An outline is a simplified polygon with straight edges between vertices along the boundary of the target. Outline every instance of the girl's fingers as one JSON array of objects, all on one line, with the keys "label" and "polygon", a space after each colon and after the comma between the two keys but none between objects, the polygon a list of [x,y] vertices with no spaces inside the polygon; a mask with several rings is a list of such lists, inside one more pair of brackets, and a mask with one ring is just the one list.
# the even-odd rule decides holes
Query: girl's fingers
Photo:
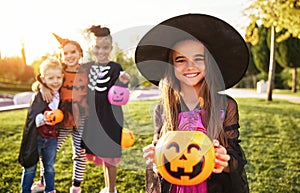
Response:
[{"label": "girl's fingers", "polygon": [[149,145],[143,148],[143,158],[146,159],[146,165],[148,165],[148,166],[153,164],[154,162],[154,154],[155,146],[157,142],[158,141],[153,141],[152,144]]},{"label": "girl's fingers", "polygon": [[143,148],[143,152],[145,153],[146,152],[154,150],[153,149],[153,145],[151,144],[149,145],[148,145]]},{"label": "girl's fingers", "polygon": [[230,160],[230,156],[227,154],[223,154],[216,152],[216,158],[221,161],[228,162]]},{"label": "girl's fingers", "polygon": [[146,151],[148,152],[144,152],[143,157],[144,159],[153,158],[154,156],[154,151]]},{"label": "girl's fingers", "polygon": [[143,148],[143,152],[152,151],[154,151],[156,143],[157,143],[157,140],[151,142],[153,143],[146,146]]},{"label": "girl's fingers", "polygon": [[143,157],[143,158],[148,159],[146,158],[152,157],[153,159],[154,155],[154,150],[155,148],[153,144],[151,144],[143,148],[143,154],[144,152]]},{"label": "girl's fingers", "polygon": [[146,160],[146,165],[148,165],[149,166],[154,164],[154,160],[151,158],[147,159]]},{"label": "girl's fingers", "polygon": [[221,173],[222,173],[222,172],[224,168],[218,167],[219,168],[214,168],[213,171],[213,173],[218,173],[216,174]]},{"label": "girl's fingers", "polygon": [[219,158],[216,158],[215,163],[217,166],[227,167],[228,165],[228,161],[227,160],[225,161]]},{"label": "girl's fingers", "polygon": [[227,154],[227,150],[221,145],[220,144],[218,140],[213,140],[213,142],[215,149],[215,153],[216,157],[215,162],[215,167],[213,171],[215,173],[221,173],[224,169],[224,168],[228,167],[228,161],[230,160],[230,156]]},{"label": "girl's fingers", "polygon": [[214,147],[216,148],[220,146],[220,144],[218,140],[214,139],[213,142]]},{"label": "girl's fingers", "polygon": [[122,71],[121,73],[120,71],[119,79],[122,83],[127,84],[128,83],[130,79],[130,75],[124,71]]}]

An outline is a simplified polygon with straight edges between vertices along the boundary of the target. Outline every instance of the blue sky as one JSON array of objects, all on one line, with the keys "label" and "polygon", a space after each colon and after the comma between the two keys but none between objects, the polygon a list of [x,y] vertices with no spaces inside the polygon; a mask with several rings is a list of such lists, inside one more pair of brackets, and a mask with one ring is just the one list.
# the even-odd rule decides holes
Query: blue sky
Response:
[{"label": "blue sky", "polygon": [[21,42],[24,42],[28,57],[28,60],[32,60],[48,51],[55,50],[58,46],[51,33],[54,32],[63,37],[74,39],[80,42],[84,48],[88,45],[82,36],[82,31],[90,26],[99,24],[110,28],[113,34],[119,33],[127,29],[132,29],[141,26],[152,26],[164,20],[177,15],[189,13],[203,13],[212,15],[221,18],[229,23],[239,31],[243,36],[244,32],[243,26],[247,24],[247,20],[243,18],[241,13],[245,6],[246,0],[182,0],[154,0],[150,1],[138,0],[109,0],[105,1],[99,0],[25,0],[2,0],[0,4],[1,32],[0,30],[0,49],[2,56],[18,54],[21,46]]}]

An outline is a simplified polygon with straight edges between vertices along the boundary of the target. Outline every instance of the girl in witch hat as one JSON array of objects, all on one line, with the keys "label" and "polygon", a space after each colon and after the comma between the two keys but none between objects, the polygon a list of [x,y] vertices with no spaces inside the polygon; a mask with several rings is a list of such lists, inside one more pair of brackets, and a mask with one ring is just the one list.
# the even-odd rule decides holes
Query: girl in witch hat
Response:
[{"label": "girl in witch hat", "polygon": [[135,57],[137,67],[143,76],[152,83],[160,88],[162,97],[154,112],[154,132],[153,143],[143,149],[145,159],[148,166],[155,166],[154,159],[156,141],[170,131],[192,130],[205,133],[213,142],[216,154],[215,167],[209,177],[204,181],[195,185],[183,185],[173,184],[164,179],[161,174],[151,167],[147,168],[146,187],[146,192],[181,193],[245,193],[249,192],[246,176],[244,168],[246,161],[240,145],[239,134],[239,122],[238,105],[234,99],[219,92],[236,85],[244,75],[248,66],[249,56],[247,47],[242,37],[234,28],[219,18],[203,14],[186,14],[171,18],[158,24],[145,34],[136,48]]},{"label": "girl in witch hat", "polygon": [[[60,106],[64,113],[64,120],[60,126],[57,148],[57,152],[70,134],[72,135],[73,157],[73,175],[72,177],[73,181],[70,189],[70,193],[80,193],[81,191],[80,185],[84,178],[84,174],[86,166],[86,159],[84,151],[81,147],[81,139],[83,131],[83,123],[87,115],[88,107],[86,100],[87,86],[87,74],[83,72],[79,72],[80,60],[83,56],[83,52],[80,44],[76,41],[62,38],[53,33],[54,37],[56,38],[60,45],[61,52],[60,57],[64,67],[64,81],[60,91],[61,97],[61,104]],[[49,89],[44,85],[40,84],[44,100],[48,101],[52,99],[53,96]],[[41,190],[44,188],[43,181],[43,176],[41,176],[41,180],[35,183],[32,187],[32,192],[36,192]],[[41,164],[41,171],[43,171],[43,167]]]}]

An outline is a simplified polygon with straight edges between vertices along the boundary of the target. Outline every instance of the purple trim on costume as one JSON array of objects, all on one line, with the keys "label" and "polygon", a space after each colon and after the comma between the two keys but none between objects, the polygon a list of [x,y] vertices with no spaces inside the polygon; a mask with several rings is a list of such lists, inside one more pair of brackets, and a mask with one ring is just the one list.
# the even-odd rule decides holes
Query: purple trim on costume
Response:
[{"label": "purple trim on costume", "polygon": [[206,128],[205,128],[203,123],[202,122],[201,114],[201,110],[192,110],[194,111],[180,112],[178,118],[179,123],[178,130],[189,131],[200,131],[204,133],[206,133]]},{"label": "purple trim on costume", "polygon": [[205,193],[209,192],[207,190],[207,184],[205,180],[204,182],[203,182],[199,184],[190,186],[178,185],[172,185],[172,188],[171,193],[191,193],[189,192],[194,193]]}]

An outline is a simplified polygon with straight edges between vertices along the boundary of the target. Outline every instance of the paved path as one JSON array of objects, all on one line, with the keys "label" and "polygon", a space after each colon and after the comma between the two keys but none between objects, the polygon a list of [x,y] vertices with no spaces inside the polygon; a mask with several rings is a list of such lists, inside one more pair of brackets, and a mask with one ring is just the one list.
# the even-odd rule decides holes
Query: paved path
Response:
[{"label": "paved path", "polygon": [[[139,100],[143,100],[156,99],[160,98],[160,93],[158,89],[156,88],[152,88],[150,89],[138,89],[131,91],[130,96],[130,100],[132,101]],[[225,93],[235,98],[263,98],[267,99],[267,93],[257,93],[255,90],[245,89],[236,88],[232,88],[225,91]],[[16,101],[13,102],[13,99],[7,99],[4,98],[0,99],[0,112],[3,111],[8,111],[16,109],[28,108],[29,104],[28,103],[23,101],[20,103],[16,103]],[[280,99],[287,100],[294,103],[299,103],[300,105],[300,97],[283,94],[274,94],[273,92],[272,97],[274,99]],[[19,97],[20,99],[24,99],[28,100],[30,95],[30,93],[21,93]]]},{"label": "paved path", "polygon": [[[234,98],[262,98],[267,99],[267,93],[259,93],[253,90],[246,89],[232,88],[227,90],[226,89],[225,93],[233,97]],[[293,96],[285,94],[276,94],[272,93],[272,99],[278,99],[287,100],[294,103],[300,103],[300,97],[296,96]]]},{"label": "paved path", "polygon": [[[235,98],[263,98],[267,99],[267,93],[258,93],[254,90],[244,89],[236,88],[232,88],[225,91],[225,93]],[[130,100],[141,100],[156,99],[160,97],[160,92],[158,91],[159,90],[154,88],[152,89],[148,89],[140,90],[138,89],[131,92]],[[277,98],[278,99],[288,100],[288,101],[300,104],[300,97],[282,94],[274,94],[273,92],[272,97],[273,99]]]}]

